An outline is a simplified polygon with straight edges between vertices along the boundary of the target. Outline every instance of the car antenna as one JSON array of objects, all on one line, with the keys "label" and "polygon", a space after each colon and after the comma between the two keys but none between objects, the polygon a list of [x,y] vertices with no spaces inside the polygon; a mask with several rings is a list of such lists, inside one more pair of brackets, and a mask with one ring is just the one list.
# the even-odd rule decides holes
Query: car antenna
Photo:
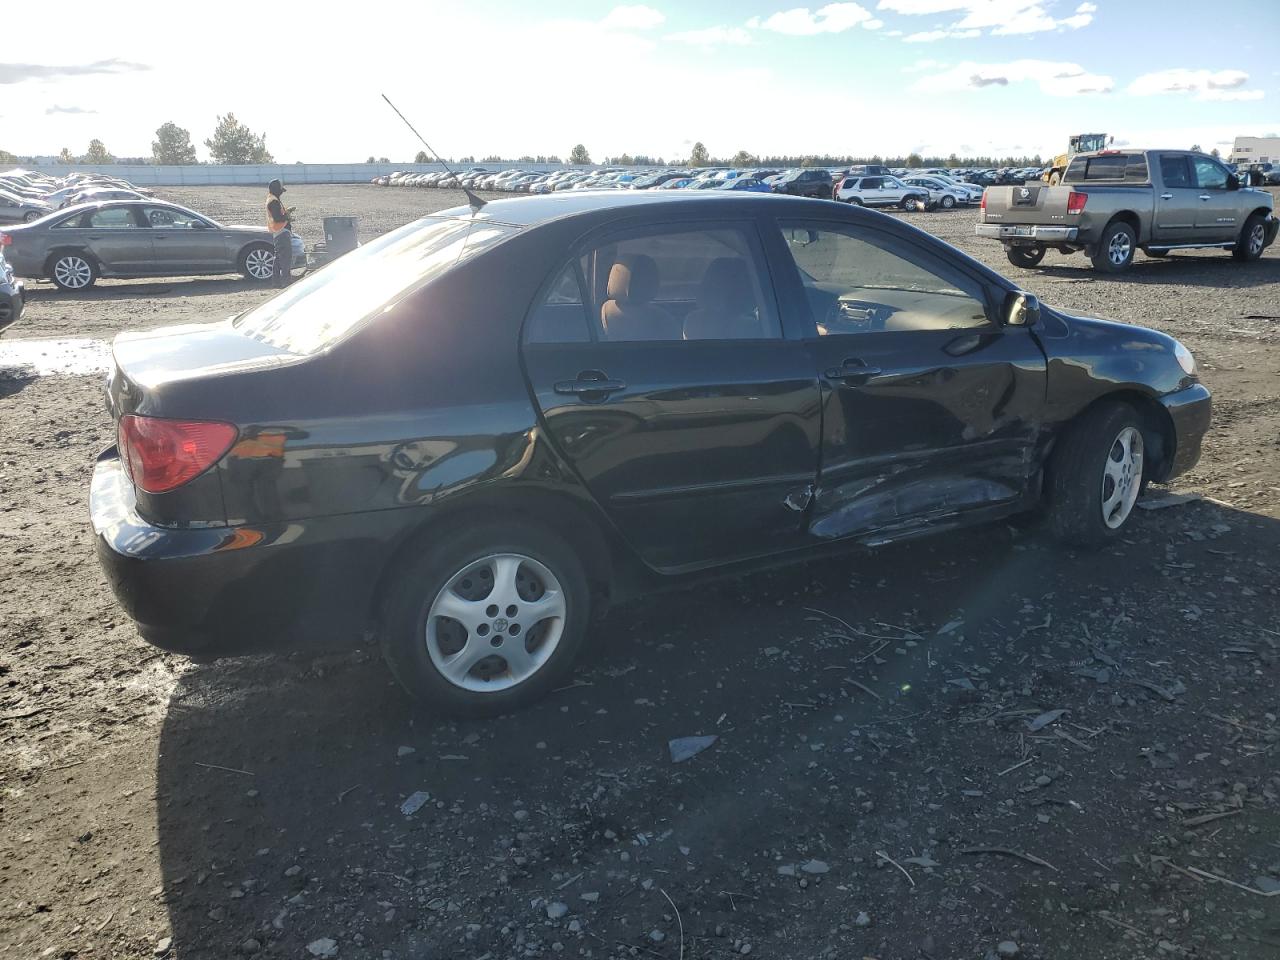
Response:
[{"label": "car antenna", "polygon": [[409,128],[432,156],[436,159],[449,175],[459,180],[459,184],[467,198],[468,204],[473,212],[478,212],[485,205],[486,201],[480,198],[468,188],[460,184],[460,179],[450,168],[385,94],[381,94],[382,98]]}]

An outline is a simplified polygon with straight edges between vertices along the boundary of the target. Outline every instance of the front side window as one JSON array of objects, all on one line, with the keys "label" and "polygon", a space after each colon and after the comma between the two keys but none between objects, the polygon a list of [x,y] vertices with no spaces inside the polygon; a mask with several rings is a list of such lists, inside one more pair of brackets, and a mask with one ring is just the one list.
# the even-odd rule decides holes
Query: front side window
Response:
[{"label": "front side window", "polygon": [[582,255],[579,266],[587,287],[588,309],[599,340],[617,342],[779,338],[780,325],[767,275],[759,266],[761,260],[754,236],[741,228],[672,226],[609,240]]},{"label": "front side window", "polygon": [[780,224],[784,238],[800,272],[818,336],[882,332],[969,329],[989,326],[981,285],[974,280],[951,272],[915,247],[884,234],[855,227],[818,222],[788,221]]},{"label": "front side window", "polygon": [[143,220],[152,227],[171,229],[193,229],[197,223],[203,226],[207,226],[207,222],[194,214],[177,208],[163,207],[143,207]]},{"label": "front side window", "polygon": [[1195,157],[1192,160],[1196,175],[1197,185],[1202,189],[1226,189],[1228,180],[1228,174],[1224,167],[1209,158]]},{"label": "front side window", "polygon": [[88,214],[85,219],[85,226],[94,229],[124,229],[133,228],[137,226],[132,209],[127,207],[115,207],[94,211]]},{"label": "front side window", "polygon": [[479,220],[427,217],[389,233],[344,255],[340,264],[309,274],[276,296],[234,320],[238,332],[289,351],[303,354],[318,353],[459,264],[516,233],[515,228]]}]

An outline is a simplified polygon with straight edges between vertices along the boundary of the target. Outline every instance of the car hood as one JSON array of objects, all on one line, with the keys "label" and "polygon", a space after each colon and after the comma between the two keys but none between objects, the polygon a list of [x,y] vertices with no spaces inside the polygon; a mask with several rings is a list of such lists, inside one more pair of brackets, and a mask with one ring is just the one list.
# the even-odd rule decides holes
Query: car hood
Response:
[{"label": "car hood", "polygon": [[221,225],[221,229],[228,232],[247,235],[258,234],[270,236],[270,232],[264,227],[245,225]]}]

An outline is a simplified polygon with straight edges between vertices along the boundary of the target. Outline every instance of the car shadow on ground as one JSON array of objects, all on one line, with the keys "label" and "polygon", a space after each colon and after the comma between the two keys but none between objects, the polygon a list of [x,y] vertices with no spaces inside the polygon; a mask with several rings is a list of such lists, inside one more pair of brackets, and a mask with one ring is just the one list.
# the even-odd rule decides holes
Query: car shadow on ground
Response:
[{"label": "car shadow on ground", "polygon": [[[1122,274],[1108,274],[1095,271],[1082,255],[1074,255],[1065,263],[1043,262],[1034,272],[1049,277],[1075,281],[1118,282],[1165,285],[1172,283],[1198,287],[1245,288],[1274,284],[1280,280],[1280,257],[1266,256],[1251,263],[1239,263],[1229,253],[1174,252],[1167,258],[1139,258]],[[1009,274],[1015,277],[1024,270]]]},{"label": "car shadow on ground", "polygon": [[[1241,562],[1280,553],[1280,522],[1204,503],[1140,515],[1137,533],[1100,555],[1073,554],[1031,532],[1000,525],[953,537],[829,559],[643,600],[613,611],[593,631],[589,649],[569,684],[519,716],[454,723],[414,710],[371,649],[329,655],[260,657],[198,666],[184,676],[171,697],[160,743],[156,792],[159,848],[175,952],[188,960],[230,956],[243,949],[297,957],[315,940],[335,939],[343,957],[516,956],[530,943],[560,941],[608,955],[617,941],[658,957],[677,958],[676,928],[652,878],[682,909],[684,936],[708,936],[717,924],[751,940],[759,956],[815,958],[849,905],[891,892],[877,912],[877,940],[841,939],[849,956],[874,950],[888,930],[902,957],[921,923],[941,956],[973,955],[969,943],[1012,908],[1016,926],[1059,923],[1034,868],[982,875],[978,888],[1000,892],[987,918],[937,907],[930,893],[848,875],[853,851],[869,856],[877,843],[926,844],[945,814],[923,812],[920,792],[929,782],[984,781],[995,759],[929,743],[966,730],[957,712],[986,713],[990,705],[963,677],[1003,690],[1028,657],[1043,657],[1052,641],[1090,662],[1075,622],[1106,623],[1148,605],[1170,583],[1157,568],[1168,544],[1194,546],[1225,526],[1252,531]],[[794,879],[764,900],[751,884],[778,883],[769,849],[831,862],[845,880],[797,891]],[[1173,608],[1129,621],[1111,654],[1138,658],[1165,630],[1214,631]],[[1133,840],[1128,826],[1112,838],[1101,824],[1089,837],[1041,850],[1069,887],[1074,868]],[[1075,794],[1097,811],[1106,795],[1137,804],[1138,784],[1105,769]],[[710,733],[721,741],[683,765],[670,763],[668,739]],[[1053,703],[1072,705],[1068,690],[1096,687],[1063,669]],[[553,923],[541,898],[569,903],[571,915]],[[971,809],[959,830],[981,832]],[[648,935],[656,926],[670,931],[664,945]],[[1104,941],[1114,932],[1093,922]]]},{"label": "car shadow on ground", "polygon": [[[62,291],[50,283],[27,286],[28,297],[31,302],[49,301],[92,302],[123,300],[142,298],[159,299],[230,294],[253,291],[271,291],[271,285],[249,280],[237,275],[230,276],[137,280],[100,280],[90,289],[79,291]],[[295,272],[295,280],[301,275]]]}]

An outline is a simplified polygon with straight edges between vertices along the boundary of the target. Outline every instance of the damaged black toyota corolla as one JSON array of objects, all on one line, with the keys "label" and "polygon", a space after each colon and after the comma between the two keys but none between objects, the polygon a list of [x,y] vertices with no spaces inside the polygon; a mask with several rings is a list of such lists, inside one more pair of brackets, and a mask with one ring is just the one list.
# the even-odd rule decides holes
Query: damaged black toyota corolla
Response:
[{"label": "damaged black toyota corolla", "polygon": [[1100,545],[1120,533],[1146,480],[1164,481],[1196,463],[1211,406],[1189,351],[1171,337],[1139,327],[1060,315],[949,245],[891,217],[836,203],[782,197],[614,191],[500,201],[433,215],[380,238],[231,321],[118,336],[108,394],[119,440],[97,463],[90,500],[100,557],[120,601],[151,643],[202,658],[248,652],[285,640],[354,636],[373,623],[394,674],[421,701],[449,713],[494,714],[531,700],[560,683],[587,636],[592,609],[704,573],[805,555],[837,543],[879,543],[1042,509],[1055,532],[1078,545]]}]

